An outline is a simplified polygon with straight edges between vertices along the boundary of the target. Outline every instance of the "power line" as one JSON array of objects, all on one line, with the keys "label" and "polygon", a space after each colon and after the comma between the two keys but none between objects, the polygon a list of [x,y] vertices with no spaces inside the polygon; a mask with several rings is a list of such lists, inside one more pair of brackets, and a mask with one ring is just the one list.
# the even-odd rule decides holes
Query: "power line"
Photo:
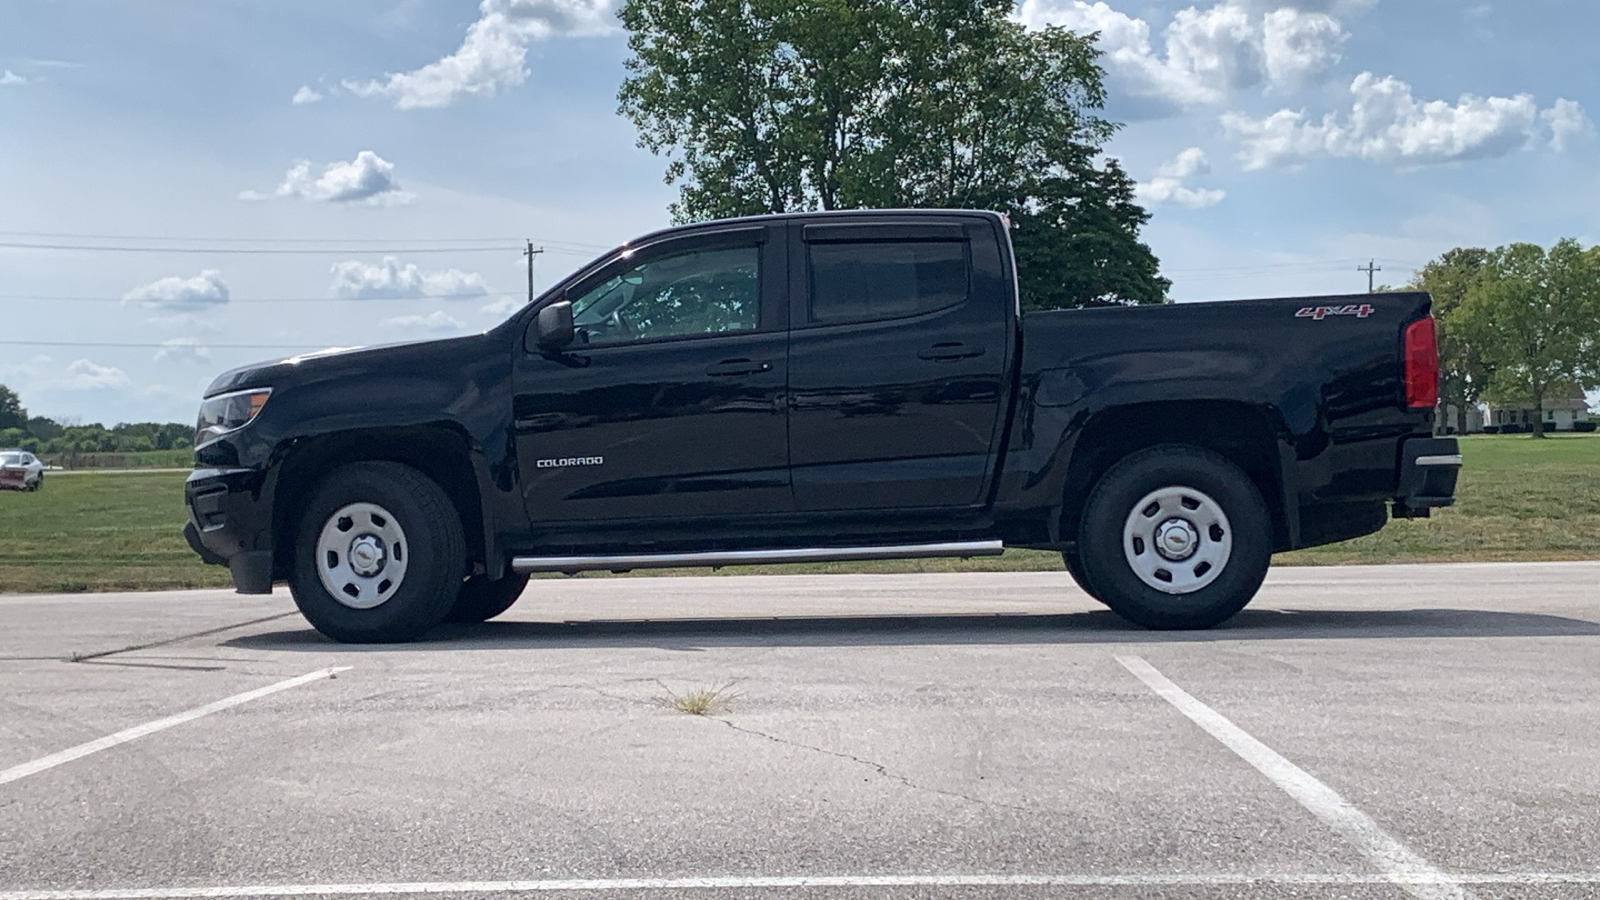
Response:
[{"label": "power line", "polygon": [[[509,253],[522,251],[521,246],[489,246],[382,248],[222,248],[63,244],[0,242],[0,248],[64,251],[131,252],[186,254],[223,254],[242,255],[265,254],[293,255],[300,254],[333,254],[342,255],[365,254],[419,254],[493,252]],[[561,252],[577,254],[586,252],[577,250],[562,250]]]},{"label": "power line", "polygon": [[119,348],[180,350],[185,349],[264,349],[319,350],[328,349],[326,345],[254,344],[184,343],[180,344],[162,343],[84,342],[9,340],[0,340],[0,345],[23,346]]},{"label": "power line", "polygon": [[[306,244],[335,240],[349,244],[415,243],[426,244],[491,244],[515,239],[502,236],[406,238],[402,237],[364,238],[345,237],[333,238],[304,237],[300,238],[245,238],[210,236],[176,236],[14,231],[0,230],[0,237],[33,239],[44,238],[60,239],[168,242],[192,241],[205,243],[286,244]],[[550,245],[597,252],[609,250],[611,246],[561,240],[535,239],[535,241]]]},{"label": "power line", "polygon": [[[207,303],[170,305],[164,308],[174,311],[193,311],[238,304],[315,303],[367,303],[371,304],[418,301],[439,302],[485,300],[523,297],[523,292],[493,292],[472,295],[446,296],[427,295],[418,297],[375,297],[371,298],[343,297],[231,298],[224,303],[211,304]],[[158,301],[135,300],[115,297],[60,296],[27,294],[0,295],[0,301],[85,302],[142,304],[149,302],[155,303],[154,309],[163,307]]]}]

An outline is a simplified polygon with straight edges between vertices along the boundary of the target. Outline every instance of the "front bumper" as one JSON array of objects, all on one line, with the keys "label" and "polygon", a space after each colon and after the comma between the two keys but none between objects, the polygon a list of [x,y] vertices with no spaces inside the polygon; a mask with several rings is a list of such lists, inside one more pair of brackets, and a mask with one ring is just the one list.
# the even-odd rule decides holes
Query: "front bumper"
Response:
[{"label": "front bumper", "polygon": [[271,593],[273,575],[272,508],[271,476],[268,472],[242,468],[201,468],[193,471],[185,483],[185,497],[189,520],[184,527],[185,539],[207,564],[227,565],[237,591],[249,594]]},{"label": "front bumper", "polygon": [[1427,518],[1433,508],[1453,505],[1457,479],[1462,463],[1458,441],[1454,438],[1415,438],[1404,441],[1401,450],[1399,486],[1393,505],[1394,518]]}]

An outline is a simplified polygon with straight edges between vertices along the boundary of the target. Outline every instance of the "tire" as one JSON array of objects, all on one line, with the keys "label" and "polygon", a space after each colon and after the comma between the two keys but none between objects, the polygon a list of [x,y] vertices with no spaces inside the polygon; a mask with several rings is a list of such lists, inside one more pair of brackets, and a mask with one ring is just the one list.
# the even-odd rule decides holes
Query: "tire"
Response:
[{"label": "tire", "polygon": [[42,489],[44,476],[42,471],[39,476],[27,490],[31,492],[36,492]]},{"label": "tire", "polygon": [[1103,603],[1094,588],[1089,582],[1087,574],[1084,569],[1079,548],[1075,545],[1062,551],[1062,556],[1065,567],[1079,587],[1093,599]]},{"label": "tire", "polygon": [[1131,622],[1156,630],[1207,629],[1227,620],[1247,605],[1261,585],[1270,564],[1272,537],[1270,514],[1256,486],[1242,470],[1217,453],[1188,445],[1163,445],[1134,453],[1113,466],[1097,483],[1086,504],[1077,545],[1084,570],[1102,602]]},{"label": "tire", "polygon": [[498,581],[492,581],[481,575],[470,577],[463,581],[457,599],[446,615],[445,621],[455,623],[481,623],[502,614],[516,603],[528,583],[529,575],[508,573]]},{"label": "tire", "polygon": [[463,531],[456,509],[442,488],[416,470],[394,462],[359,462],[336,469],[312,493],[293,536],[293,562],[288,583],[299,610],[318,631],[335,640],[348,643],[406,642],[416,639],[441,622],[452,607],[461,588],[466,552]]}]

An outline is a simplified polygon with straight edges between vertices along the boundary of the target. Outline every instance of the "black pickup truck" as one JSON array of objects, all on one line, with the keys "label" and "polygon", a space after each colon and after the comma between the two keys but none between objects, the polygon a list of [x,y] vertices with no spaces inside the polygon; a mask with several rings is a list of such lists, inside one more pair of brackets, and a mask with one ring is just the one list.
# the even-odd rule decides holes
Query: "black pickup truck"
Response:
[{"label": "black pickup truck", "polygon": [[874,211],[790,215],[712,222],[657,232],[600,257],[483,335],[295,357],[228,371],[209,386],[199,416],[195,468],[186,485],[188,543],[208,562],[228,565],[238,591],[261,594],[283,579],[309,622],[338,641],[409,641],[443,621],[482,621],[504,612],[524,590],[529,573],[998,554],[1004,546],[1058,551],[1082,589],[1133,622],[1156,629],[1212,627],[1245,607],[1261,584],[1273,552],[1345,540],[1451,503],[1460,460],[1455,440],[1432,435],[1439,371],[1428,295],[1408,293],[1020,313],[1006,219],[972,211]]}]

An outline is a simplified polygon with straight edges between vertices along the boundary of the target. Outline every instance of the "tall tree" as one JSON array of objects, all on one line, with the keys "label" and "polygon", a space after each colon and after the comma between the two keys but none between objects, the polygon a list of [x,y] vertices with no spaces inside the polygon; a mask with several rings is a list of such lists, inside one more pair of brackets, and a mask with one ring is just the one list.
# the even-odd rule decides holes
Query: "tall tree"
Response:
[{"label": "tall tree", "polygon": [[1482,271],[1489,255],[1487,250],[1480,248],[1456,248],[1446,252],[1417,271],[1409,286],[1414,289],[1427,291],[1433,298],[1433,312],[1440,325],[1439,342],[1442,406],[1454,405],[1457,409],[1455,426],[1458,433],[1465,433],[1467,408],[1478,402],[1488,380],[1488,371],[1477,353],[1462,334],[1455,315],[1470,288]]},{"label": "tall tree", "polygon": [[619,97],[622,112],[638,125],[640,145],[669,158],[666,179],[681,189],[672,213],[680,221],[798,210],[868,208],[985,208],[1010,216],[1024,306],[1038,308],[1165,302],[1170,282],[1158,275],[1158,261],[1137,234],[1149,216],[1133,199],[1133,181],[1100,151],[1117,126],[1093,114],[1105,101],[1097,50],[1090,40],[1058,28],[1029,31],[1011,19],[1012,0],[627,0],[620,13],[633,55]]},{"label": "tall tree", "polygon": [[7,386],[0,384],[0,429],[7,429],[11,428],[26,429],[28,421],[27,411],[22,407],[19,395]]},{"label": "tall tree", "polygon": [[1533,436],[1544,437],[1544,401],[1557,392],[1600,385],[1600,252],[1583,250],[1574,239],[1562,239],[1547,253],[1537,245],[1518,243],[1493,250],[1455,313],[1460,336],[1470,344],[1489,371],[1489,393],[1500,400],[1527,401],[1536,411]]}]

